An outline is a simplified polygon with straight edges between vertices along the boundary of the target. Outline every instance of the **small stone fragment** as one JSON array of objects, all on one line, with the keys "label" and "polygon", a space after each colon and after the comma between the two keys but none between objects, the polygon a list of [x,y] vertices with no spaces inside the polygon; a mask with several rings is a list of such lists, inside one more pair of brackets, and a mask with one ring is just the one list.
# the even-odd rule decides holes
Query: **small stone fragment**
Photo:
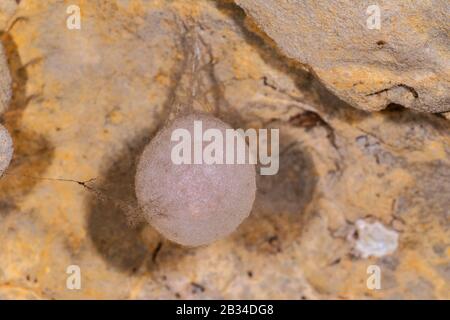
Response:
[{"label": "small stone fragment", "polygon": [[363,258],[374,257],[382,257],[392,253],[398,248],[398,233],[394,231],[387,229],[384,225],[379,222],[370,223],[362,219],[358,219],[355,224],[356,230],[356,239],[352,239],[355,243],[354,248],[358,254]]}]

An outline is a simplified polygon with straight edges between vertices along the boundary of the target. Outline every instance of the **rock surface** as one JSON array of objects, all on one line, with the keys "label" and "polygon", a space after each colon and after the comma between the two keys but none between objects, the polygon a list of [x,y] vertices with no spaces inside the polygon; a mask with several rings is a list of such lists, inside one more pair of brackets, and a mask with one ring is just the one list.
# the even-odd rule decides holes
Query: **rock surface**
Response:
[{"label": "rock surface", "polygon": [[4,30],[8,29],[8,25],[11,21],[11,19],[14,15],[18,5],[18,1],[16,0],[2,0],[0,3],[0,30]]},{"label": "rock surface", "polygon": [[290,1],[268,0],[235,0],[287,56],[310,67],[326,86],[338,96],[359,109],[371,111],[384,109],[390,104],[397,104],[420,111],[433,112],[443,112],[450,111],[450,25],[447,20],[450,15],[450,2],[446,0],[427,1],[417,0],[407,2],[386,0],[376,1],[377,8],[370,0],[357,1],[349,0],[332,1],[326,0],[308,0]]},{"label": "rock surface", "polygon": [[[61,299],[65,298],[130,299],[179,298],[293,299],[450,298],[450,211],[450,121],[436,115],[416,113],[396,106],[381,112],[367,113],[346,104],[327,91],[314,77],[283,56],[248,26],[244,12],[230,1],[145,1],[103,0],[81,1],[82,30],[68,30],[65,25],[67,5],[60,1],[22,0],[15,15],[21,18],[3,38],[13,80],[14,94],[10,108],[4,115],[5,125],[13,136],[16,152],[7,174],[0,181],[0,298]],[[201,56],[197,108],[214,114],[236,128],[280,128],[280,170],[278,176],[257,176],[257,194],[252,214],[232,235],[207,247],[187,249],[169,242],[146,224],[126,228],[125,210],[136,207],[134,180],[137,158],[162,124],[174,98],[190,88],[183,76],[189,67],[186,63],[186,27],[193,18],[197,21]],[[381,257],[363,257],[353,254],[356,220],[369,219],[399,234],[396,251]],[[72,265],[81,267],[81,290],[67,289],[67,268]],[[381,272],[381,290],[370,290],[366,285],[370,265],[379,265]]]}]

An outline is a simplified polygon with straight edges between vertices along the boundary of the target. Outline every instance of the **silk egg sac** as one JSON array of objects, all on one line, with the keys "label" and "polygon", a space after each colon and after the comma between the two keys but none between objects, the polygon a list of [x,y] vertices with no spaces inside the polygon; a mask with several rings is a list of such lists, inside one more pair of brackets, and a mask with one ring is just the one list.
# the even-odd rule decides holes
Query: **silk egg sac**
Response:
[{"label": "silk egg sac", "polygon": [[4,172],[7,168],[12,158],[13,154],[13,144],[10,136],[7,130],[1,125],[0,126],[0,178]]},{"label": "silk egg sac", "polygon": [[[198,155],[211,154],[215,156],[223,154],[224,163],[227,154],[226,141],[226,129],[233,130],[229,125],[211,115],[195,113],[177,117],[164,127],[146,147],[139,161],[136,176],[136,195],[145,219],[164,236],[172,241],[185,246],[198,246],[211,243],[232,233],[250,213],[255,199],[256,190],[255,165],[249,164],[248,157],[246,163],[221,164],[203,159],[199,160]],[[214,129],[222,135],[223,139],[206,138],[202,135],[209,129]],[[215,146],[222,146],[211,153],[211,144],[215,140]],[[179,155],[192,160],[183,162],[177,161]],[[190,140],[179,138],[178,131],[191,138]],[[201,122],[201,132],[194,129],[194,121],[198,127]],[[245,153],[248,154],[248,145],[244,142]],[[235,143],[234,154],[238,150]]]}]

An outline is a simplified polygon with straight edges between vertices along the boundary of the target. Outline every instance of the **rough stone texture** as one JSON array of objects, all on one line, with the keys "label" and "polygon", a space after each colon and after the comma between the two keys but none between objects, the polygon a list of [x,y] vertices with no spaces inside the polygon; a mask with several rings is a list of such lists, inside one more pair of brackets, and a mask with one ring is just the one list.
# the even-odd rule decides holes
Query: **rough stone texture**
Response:
[{"label": "rough stone texture", "polygon": [[[383,109],[391,103],[399,104],[412,109],[429,112],[441,112],[450,111],[450,25],[448,21],[450,14],[450,2],[446,0],[422,1],[424,0],[404,1],[381,0],[376,2],[369,0],[356,1],[352,0],[303,0],[291,1],[269,0],[235,0],[287,56],[309,66],[325,85],[338,96],[359,109],[371,111]],[[367,28],[367,20],[373,17],[372,11],[367,12],[368,7],[376,3],[381,10],[381,29],[371,29]]]},{"label": "rough stone texture", "polygon": [[[0,181],[0,298],[119,298],[140,299],[163,298],[290,298],[294,299],[333,298],[432,298],[449,299],[450,283],[449,211],[450,203],[450,122],[442,117],[393,107],[381,112],[367,113],[347,105],[328,92],[315,78],[281,55],[245,25],[245,14],[233,3],[205,1],[122,1],[104,0],[80,1],[83,17],[81,31],[65,29],[66,7],[62,1],[22,0],[15,15],[21,18],[3,38],[14,82],[14,97],[10,108],[4,115],[5,125],[13,135],[17,151],[7,174]],[[134,179],[137,158],[159,128],[175,94],[184,91],[187,81],[180,81],[185,71],[186,41],[182,19],[189,23],[191,17],[199,22],[198,32],[202,39],[197,106],[214,113],[234,127],[280,128],[280,173],[274,176],[257,177],[257,194],[252,214],[232,235],[206,247],[187,249],[171,243],[145,224],[132,228],[126,227],[125,211],[136,206]],[[390,256],[363,258],[353,254],[353,241],[356,220],[370,219],[399,234],[397,249]],[[66,288],[66,267],[79,264],[82,272],[82,289],[74,292]],[[382,273],[381,290],[369,290],[366,286],[368,265],[378,264]]]},{"label": "rough stone texture", "polygon": [[3,0],[1,1],[0,2],[0,30],[5,30],[9,28],[8,24],[11,20],[17,8],[18,4],[17,5],[18,0]]}]

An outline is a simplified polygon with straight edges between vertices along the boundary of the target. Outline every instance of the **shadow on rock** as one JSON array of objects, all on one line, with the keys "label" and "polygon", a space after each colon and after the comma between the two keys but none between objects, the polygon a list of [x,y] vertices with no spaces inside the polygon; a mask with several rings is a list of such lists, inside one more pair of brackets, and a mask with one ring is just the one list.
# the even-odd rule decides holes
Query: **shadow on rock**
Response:
[{"label": "shadow on rock", "polygon": [[148,134],[143,134],[127,145],[123,152],[114,159],[110,161],[111,165],[106,170],[100,181],[96,182],[94,188],[99,191],[91,194],[88,201],[89,205],[87,221],[88,233],[95,247],[103,258],[114,267],[122,271],[133,273],[139,269],[148,255],[149,249],[144,243],[141,236],[142,231],[145,226],[144,223],[139,223],[135,226],[130,226],[129,213],[126,208],[138,208],[134,187],[134,181],[138,157],[142,153],[143,149],[150,140]]},{"label": "shadow on rock", "polygon": [[40,180],[36,177],[40,177],[51,163],[54,155],[54,148],[46,138],[46,137],[33,131],[21,128],[21,122],[22,116],[28,106],[30,101],[39,97],[26,95],[26,86],[28,79],[27,67],[40,62],[39,59],[31,61],[24,65],[21,60],[16,43],[9,33],[4,33],[0,33],[0,37],[5,49],[12,78],[13,94],[9,109],[2,117],[8,130],[12,137],[14,145],[14,155],[10,166],[0,182],[0,210],[7,210],[14,208],[14,199],[30,192],[35,185]]},{"label": "shadow on rock", "polygon": [[259,168],[257,168],[257,193],[251,216],[240,226],[234,240],[244,245],[247,249],[268,253],[274,253],[281,252],[285,246],[300,237],[302,228],[307,219],[306,209],[313,199],[317,178],[316,172],[313,161],[308,153],[302,149],[300,145],[288,137],[280,136],[280,166],[277,174],[264,176],[259,174]]},{"label": "shadow on rock", "polygon": [[[95,247],[101,256],[113,267],[120,271],[132,274],[138,271],[143,272],[151,272],[158,268],[173,264],[174,261],[179,261],[182,257],[195,249],[184,248],[168,241],[140,217],[140,211],[135,194],[135,176],[138,160],[145,147],[151,140],[155,133],[150,134],[147,132],[142,134],[129,143],[117,157],[110,161],[110,165],[106,170],[100,181],[96,182],[92,188],[96,191],[89,196],[89,206],[87,220],[88,233]],[[134,220],[134,225],[130,226],[130,220]]]}]

